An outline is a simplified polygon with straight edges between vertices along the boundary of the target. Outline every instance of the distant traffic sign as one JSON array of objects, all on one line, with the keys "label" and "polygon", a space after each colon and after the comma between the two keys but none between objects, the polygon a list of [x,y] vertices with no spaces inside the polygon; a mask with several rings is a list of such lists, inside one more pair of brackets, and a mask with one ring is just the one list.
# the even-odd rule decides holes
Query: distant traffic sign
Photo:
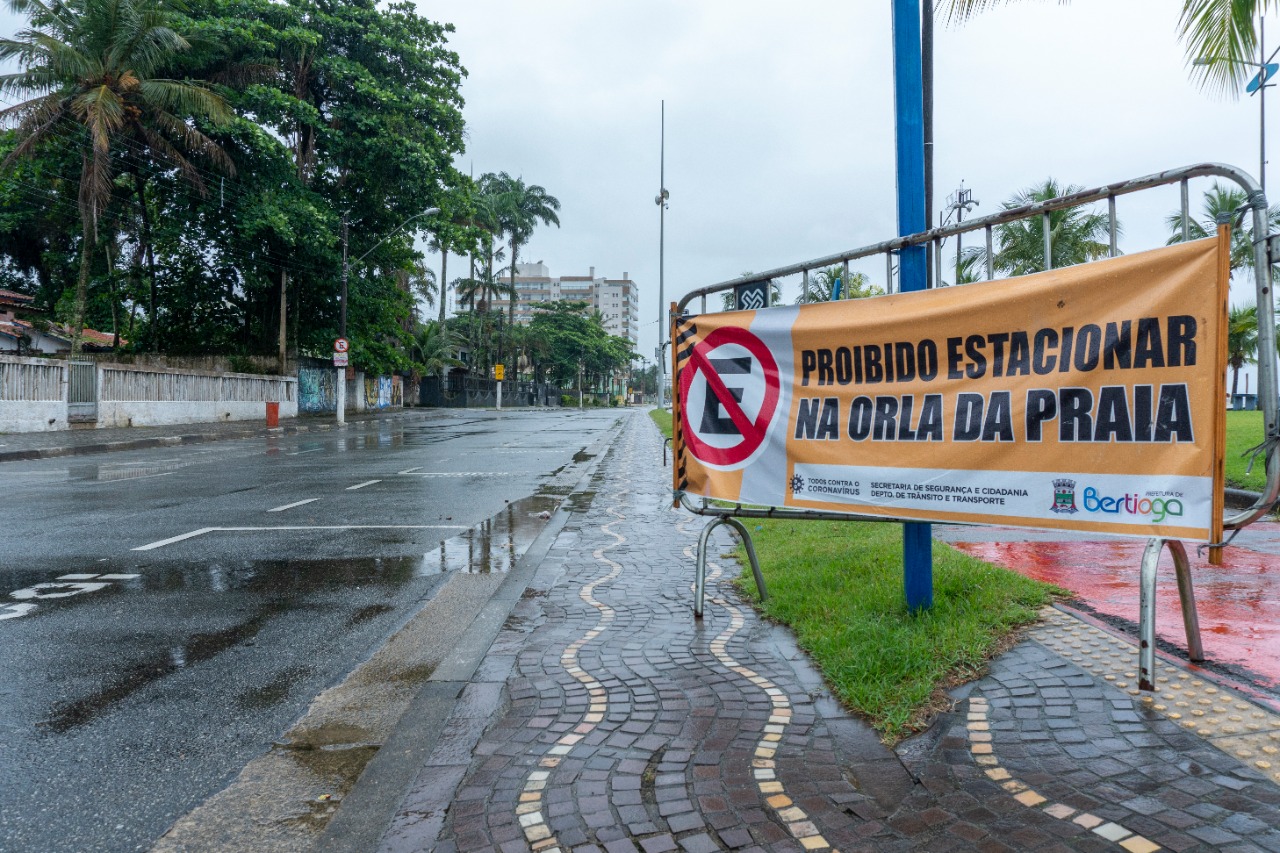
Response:
[{"label": "distant traffic sign", "polygon": [[346,351],[340,352],[335,351],[333,358],[333,363],[335,367],[347,367],[349,363],[349,355]]},{"label": "distant traffic sign", "polygon": [[494,365],[494,376],[495,380],[500,381],[504,380],[505,370],[505,365],[501,364]]},{"label": "distant traffic sign", "polygon": [[335,339],[333,346],[334,353],[346,354],[349,350],[349,341],[344,338],[340,337]]}]

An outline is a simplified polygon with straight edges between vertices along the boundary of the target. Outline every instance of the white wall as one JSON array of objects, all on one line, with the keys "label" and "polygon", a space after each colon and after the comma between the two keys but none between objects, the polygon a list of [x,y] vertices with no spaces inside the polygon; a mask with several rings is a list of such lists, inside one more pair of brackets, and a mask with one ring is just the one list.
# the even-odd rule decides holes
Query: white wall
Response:
[{"label": "white wall", "polygon": [[31,432],[67,429],[67,379],[65,366],[62,362],[36,358],[9,356],[0,356],[0,432]]}]

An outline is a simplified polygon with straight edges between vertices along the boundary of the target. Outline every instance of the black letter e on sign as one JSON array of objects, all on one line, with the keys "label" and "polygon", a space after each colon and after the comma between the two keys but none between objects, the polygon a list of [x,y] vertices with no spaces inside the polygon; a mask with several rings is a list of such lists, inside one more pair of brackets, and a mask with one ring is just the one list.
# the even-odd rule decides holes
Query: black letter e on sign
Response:
[{"label": "black letter e on sign", "polygon": [[[741,435],[731,418],[724,414],[722,404],[708,386],[704,402],[704,412],[699,432],[703,434],[720,434]],[[748,356],[730,358],[712,358],[707,361],[725,383],[735,402],[741,403],[743,396],[743,387],[733,387],[726,377],[732,374],[751,374],[752,358]]]}]

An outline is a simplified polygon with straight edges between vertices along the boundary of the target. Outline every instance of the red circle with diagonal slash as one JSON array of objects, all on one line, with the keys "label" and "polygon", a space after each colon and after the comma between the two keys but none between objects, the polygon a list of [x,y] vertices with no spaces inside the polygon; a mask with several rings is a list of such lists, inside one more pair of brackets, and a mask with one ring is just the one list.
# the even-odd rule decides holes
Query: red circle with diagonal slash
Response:
[{"label": "red circle with diagonal slash", "polygon": [[[733,466],[750,458],[762,445],[779,399],[780,381],[777,365],[770,351],[761,340],[743,328],[725,327],[713,331],[702,341],[693,346],[688,363],[680,373],[681,418],[685,443],[696,458],[709,464],[721,466]],[[735,344],[747,350],[759,363],[762,369],[765,386],[763,400],[754,420],[746,415],[707,360],[710,353],[726,344]],[[695,377],[701,372],[708,384],[707,393],[713,394],[723,407],[744,439],[737,444],[727,448],[715,447],[704,442],[691,427],[687,404],[690,388]]]}]

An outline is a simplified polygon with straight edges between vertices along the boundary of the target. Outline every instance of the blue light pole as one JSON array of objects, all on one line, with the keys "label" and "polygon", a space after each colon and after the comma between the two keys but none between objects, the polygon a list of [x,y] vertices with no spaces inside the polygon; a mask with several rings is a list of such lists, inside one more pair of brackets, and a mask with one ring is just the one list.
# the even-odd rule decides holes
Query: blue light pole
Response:
[{"label": "blue light pole", "polygon": [[[904,236],[926,230],[924,127],[920,0],[893,0],[893,33],[898,221],[899,235]],[[904,526],[904,590],[908,609],[913,611],[932,607],[932,589],[931,528],[929,524],[907,522]],[[905,292],[922,290],[926,288],[928,259],[925,247],[921,245],[902,249],[900,256],[900,291]]]}]

